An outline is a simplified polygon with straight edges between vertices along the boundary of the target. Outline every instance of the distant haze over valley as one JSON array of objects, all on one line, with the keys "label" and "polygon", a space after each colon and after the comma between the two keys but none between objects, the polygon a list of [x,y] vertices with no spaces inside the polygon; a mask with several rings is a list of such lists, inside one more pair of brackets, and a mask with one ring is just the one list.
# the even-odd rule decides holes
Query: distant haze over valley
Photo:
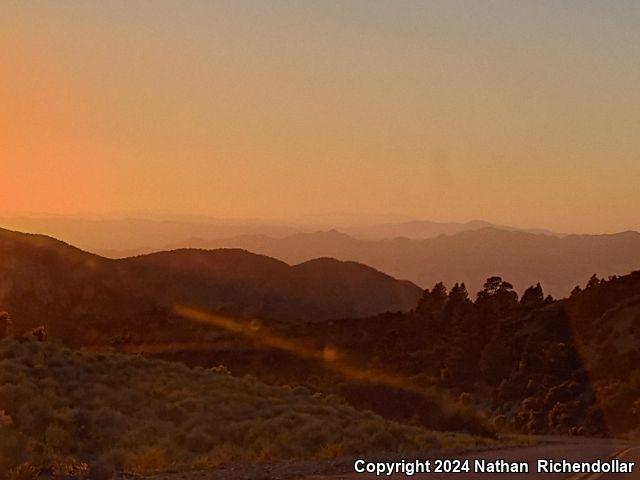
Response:
[{"label": "distant haze over valley", "polygon": [[524,228],[495,224],[481,220],[461,222],[443,222],[415,219],[411,217],[396,214],[362,215],[334,213],[332,214],[301,216],[283,220],[267,219],[220,219],[208,217],[183,215],[114,217],[48,216],[10,216],[0,217],[0,227],[18,231],[48,235],[65,241],[85,250],[115,258],[167,249],[176,244],[187,247],[193,238],[199,242],[248,235],[262,235],[281,239],[296,234],[336,230],[362,240],[384,240],[404,237],[419,240],[491,227],[511,231],[521,231],[559,236],[564,234],[544,229]]}]

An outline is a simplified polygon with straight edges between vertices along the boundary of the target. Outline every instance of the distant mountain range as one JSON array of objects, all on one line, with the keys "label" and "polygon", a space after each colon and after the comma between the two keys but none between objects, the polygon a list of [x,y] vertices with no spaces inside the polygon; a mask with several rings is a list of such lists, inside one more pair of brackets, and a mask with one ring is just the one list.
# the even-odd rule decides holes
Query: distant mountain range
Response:
[{"label": "distant mountain range", "polygon": [[207,248],[236,247],[277,258],[289,263],[297,263],[319,257],[330,257],[364,263],[398,278],[407,279],[423,287],[429,287],[440,280],[451,286],[454,282],[465,282],[472,295],[479,290],[488,276],[498,275],[508,280],[520,291],[540,281],[547,292],[557,296],[565,296],[578,284],[584,284],[593,273],[606,277],[615,274],[625,274],[640,267],[640,233],[628,232],[606,235],[574,235],[558,236],[490,228],[482,228],[423,240],[400,238],[380,240],[362,240],[334,230],[321,232],[296,234],[283,238],[249,235],[217,240],[192,239],[166,247],[172,249],[184,246]]},{"label": "distant mountain range", "polygon": [[[121,218],[84,218],[59,216],[41,217],[10,217],[0,218],[0,228],[47,235],[64,240],[80,248],[111,258],[121,258],[161,250],[172,244],[188,245],[187,239],[194,238],[216,240],[245,235],[263,235],[276,238],[281,238],[300,233],[308,233],[335,228],[356,238],[364,240],[378,240],[404,237],[417,240],[436,237],[443,234],[450,235],[466,231],[490,227],[518,231],[513,227],[496,225],[483,221],[473,221],[462,223],[404,219],[392,216],[371,216],[364,218],[353,216],[330,215],[292,219],[288,221],[226,220],[203,217]],[[532,233],[542,233],[558,236],[562,235],[544,230],[522,230]]]},{"label": "distant mountain range", "polygon": [[126,329],[164,332],[189,330],[170,326],[173,305],[179,304],[239,317],[256,317],[311,321],[350,317],[362,317],[386,311],[408,310],[415,306],[422,292],[416,285],[406,281],[400,281],[365,265],[325,258],[290,266],[284,262],[238,249],[225,249],[210,251],[186,249],[119,260],[112,260],[88,253],[49,237],[19,233],[0,229],[0,309],[9,311],[19,326],[26,328],[45,323],[56,336],[91,343],[91,337]]},{"label": "distant mountain range", "polygon": [[399,223],[388,223],[357,227],[348,227],[340,230],[356,238],[368,240],[379,240],[399,238],[422,239],[433,238],[442,235],[453,235],[467,231],[479,230],[485,228],[496,228],[509,231],[521,231],[529,233],[536,233],[550,235],[559,237],[565,235],[553,231],[542,229],[521,229],[513,227],[501,225],[497,225],[484,221],[476,220],[462,223],[456,222],[438,222],[419,220]]},{"label": "distant mountain range", "polygon": [[[472,295],[479,290],[487,277],[497,275],[507,278],[519,291],[540,281],[546,291],[556,296],[565,296],[578,284],[584,284],[593,273],[603,276],[627,273],[640,267],[640,233],[630,232],[602,235],[568,235],[542,230],[521,230],[507,226],[496,226],[484,221],[474,221],[463,223],[414,220],[370,225],[343,226],[340,230],[311,231],[312,225],[299,222],[292,226],[256,221],[231,221],[195,217],[159,219],[85,219],[65,217],[35,218],[0,218],[0,225],[8,225],[11,229],[45,234],[60,238],[85,250],[110,258],[122,258],[161,251],[185,248],[215,249],[220,248],[239,248],[276,258],[290,264],[296,264],[323,257],[366,264],[396,278],[409,280],[422,287],[429,287],[440,280],[448,284],[464,281]],[[326,219],[306,219],[320,222],[337,221],[334,215]],[[343,223],[350,218],[339,219]]]}]

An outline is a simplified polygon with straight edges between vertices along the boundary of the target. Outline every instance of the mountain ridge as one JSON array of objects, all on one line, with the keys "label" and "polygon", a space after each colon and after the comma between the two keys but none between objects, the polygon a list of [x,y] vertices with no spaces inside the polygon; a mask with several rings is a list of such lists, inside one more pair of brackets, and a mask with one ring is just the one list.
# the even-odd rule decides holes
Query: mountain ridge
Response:
[{"label": "mountain ridge", "polygon": [[372,225],[364,227],[357,227],[345,228],[344,232],[356,238],[367,240],[375,240],[390,239],[404,237],[417,240],[437,237],[441,235],[454,235],[461,232],[479,230],[485,228],[496,228],[501,230],[514,231],[519,231],[537,234],[542,234],[561,237],[567,234],[552,231],[547,229],[523,228],[497,224],[482,220],[473,220],[466,222],[437,222],[426,220],[413,220],[400,223],[391,223]]},{"label": "mountain ridge", "polygon": [[18,325],[27,328],[44,323],[63,336],[86,340],[86,335],[100,335],[107,331],[120,332],[125,329],[165,328],[172,320],[172,307],[178,303],[238,317],[257,317],[313,321],[355,316],[359,317],[386,311],[408,310],[414,306],[422,290],[410,282],[397,280],[366,265],[329,259],[321,259],[292,266],[282,261],[236,248],[215,250],[184,249],[115,260],[101,257],[47,236],[20,233],[0,229],[0,304],[3,309],[11,312]]}]

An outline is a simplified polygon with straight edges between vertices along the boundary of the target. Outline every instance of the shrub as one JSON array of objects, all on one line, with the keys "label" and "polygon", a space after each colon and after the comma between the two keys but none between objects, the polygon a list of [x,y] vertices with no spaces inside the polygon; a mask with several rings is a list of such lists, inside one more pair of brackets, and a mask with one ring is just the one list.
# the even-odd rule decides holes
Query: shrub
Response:
[{"label": "shrub", "polygon": [[268,386],[250,378],[236,378],[224,371],[190,369],[181,364],[121,355],[103,355],[76,352],[50,342],[19,342],[4,339],[0,344],[0,377],[9,380],[0,386],[0,471],[11,472],[7,478],[16,479],[30,478],[34,469],[53,470],[67,468],[66,474],[70,479],[97,463],[105,471],[123,470],[141,474],[177,468],[211,468],[227,462],[260,462],[283,459],[414,451],[437,446],[439,441],[425,430],[387,421],[376,415],[358,410],[303,388],[284,388]]}]

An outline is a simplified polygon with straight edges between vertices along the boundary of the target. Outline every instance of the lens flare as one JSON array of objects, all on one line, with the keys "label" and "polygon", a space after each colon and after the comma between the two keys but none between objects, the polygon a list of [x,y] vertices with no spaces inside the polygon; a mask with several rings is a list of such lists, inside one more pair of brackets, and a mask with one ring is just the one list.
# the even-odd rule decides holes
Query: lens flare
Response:
[{"label": "lens flare", "polygon": [[[300,358],[320,361],[324,367],[340,374],[349,379],[381,385],[418,394],[432,401],[438,402],[441,406],[455,408],[461,406],[456,401],[448,397],[445,393],[421,386],[405,378],[382,371],[355,366],[348,362],[345,354],[332,345],[327,345],[321,349],[314,349],[292,340],[284,338],[268,331],[262,324],[254,320],[246,323],[218,314],[214,314],[195,308],[176,304],[173,309],[176,314],[195,322],[215,326],[246,337],[262,346],[287,352]],[[260,324],[260,328],[255,327]]]}]

